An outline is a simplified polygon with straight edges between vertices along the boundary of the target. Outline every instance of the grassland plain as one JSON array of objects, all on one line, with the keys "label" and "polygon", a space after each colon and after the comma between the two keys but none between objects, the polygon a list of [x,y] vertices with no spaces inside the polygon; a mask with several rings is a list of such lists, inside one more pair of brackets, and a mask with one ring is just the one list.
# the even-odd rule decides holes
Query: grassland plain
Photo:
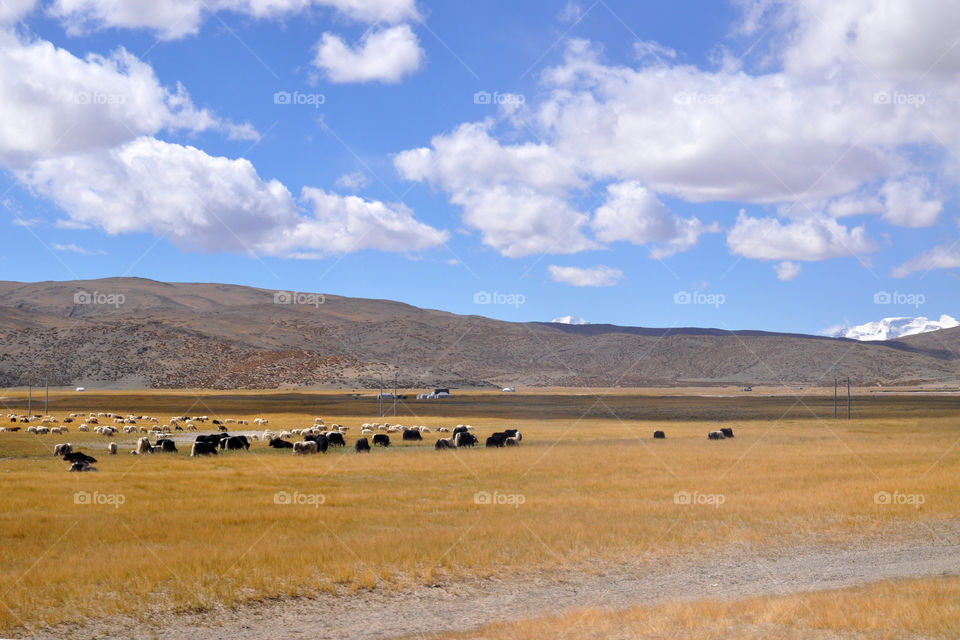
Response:
[{"label": "grassland plain", "polygon": [[[739,547],[755,550],[837,546],[874,540],[896,544],[935,540],[956,543],[960,508],[958,398],[950,396],[857,396],[855,420],[832,420],[832,397],[732,395],[729,404],[691,395],[660,396],[619,390],[609,394],[466,394],[458,403],[426,403],[444,416],[428,415],[417,402],[397,421],[434,427],[471,423],[481,435],[513,425],[525,434],[521,448],[433,452],[434,433],[421,445],[402,444],[361,457],[345,450],[302,459],[255,442],[251,450],[202,460],[180,455],[129,456],[135,435],[102,436],[71,431],[63,436],[0,433],[0,527],[5,541],[0,550],[0,632],[11,636],[59,624],[118,615],[146,619],[159,612],[196,611],[279,598],[320,594],[399,593],[425,585],[602,571],[624,563],[651,562]],[[149,391],[89,395],[54,393],[50,411],[59,418],[76,409],[147,413],[162,419],[179,414],[268,419],[273,429],[309,426],[316,416],[351,427],[349,441],[359,435],[359,422],[375,420],[376,401],[340,393],[196,393]],[[99,474],[66,474],[66,463],[50,455],[57,441],[68,441],[99,458]],[[705,432],[724,425],[735,429],[734,440],[708,442]],[[21,392],[8,392],[2,401],[15,413],[24,402]],[[668,417],[657,419],[621,418],[631,410],[642,416],[653,409]],[[121,444],[121,456],[106,456],[105,446],[111,439]],[[649,438],[655,427],[667,430],[666,441]]]}]

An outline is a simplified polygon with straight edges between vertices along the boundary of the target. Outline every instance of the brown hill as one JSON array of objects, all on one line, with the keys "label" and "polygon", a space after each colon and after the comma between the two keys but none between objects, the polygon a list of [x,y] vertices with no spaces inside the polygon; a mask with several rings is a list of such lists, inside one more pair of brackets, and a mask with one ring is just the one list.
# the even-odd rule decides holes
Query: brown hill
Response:
[{"label": "brown hill", "polygon": [[[379,377],[391,380],[396,372],[403,387],[520,385],[525,386],[626,386],[698,384],[827,383],[836,376],[849,376],[858,384],[956,383],[960,377],[960,362],[951,350],[937,349],[932,334],[886,343],[866,343],[804,335],[688,328],[656,329],[602,325],[569,326],[546,323],[513,323],[418,308],[397,302],[329,296],[292,300],[268,290],[233,285],[168,283],[132,278],[114,278],[90,281],[26,283],[0,282],[0,383],[9,386],[50,379],[51,384],[133,387],[268,388],[282,386],[374,387]],[[938,332],[958,344],[957,329]]]}]

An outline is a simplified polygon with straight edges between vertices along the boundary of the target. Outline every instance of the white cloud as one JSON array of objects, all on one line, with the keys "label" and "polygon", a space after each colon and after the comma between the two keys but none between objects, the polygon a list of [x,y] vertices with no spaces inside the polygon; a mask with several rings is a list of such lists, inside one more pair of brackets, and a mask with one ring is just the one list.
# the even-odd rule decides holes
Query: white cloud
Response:
[{"label": "white cloud", "polygon": [[416,251],[445,242],[447,233],[415,221],[407,208],[304,188],[303,195],[313,213],[303,214],[285,186],[276,180],[262,181],[250,161],[211,156],[194,147],[172,144],[143,136],[114,150],[37,161],[29,170],[18,173],[18,178],[55,202],[77,223],[102,229],[111,234],[145,232],[168,238],[182,248],[210,252],[256,253],[288,257],[317,257],[371,248],[389,251]]},{"label": "white cloud", "polygon": [[72,243],[68,244],[63,244],[53,243],[52,248],[57,251],[64,252],[72,252],[87,256],[100,255],[107,255],[107,252],[101,249],[92,250],[77,246],[78,245]]},{"label": "white cloud", "polygon": [[593,287],[614,286],[622,277],[624,273],[620,270],[602,265],[586,268],[556,266],[558,265],[548,265],[548,271],[554,281],[568,284],[579,287]]},{"label": "white cloud", "polygon": [[12,169],[24,168],[39,157],[78,153],[112,148],[145,134],[153,134],[163,129],[197,131],[217,129],[230,133],[243,133],[244,127],[219,120],[206,110],[195,107],[182,85],[170,90],[160,84],[152,68],[121,48],[108,57],[91,54],[83,60],[47,41],[22,41],[15,34],[0,31],[0,66],[4,71],[0,76],[0,163]]},{"label": "white cloud", "polygon": [[928,179],[914,177],[906,180],[898,181],[888,181],[881,187],[880,192],[885,202],[884,217],[893,224],[905,227],[926,227],[934,225],[943,209],[943,204],[938,200],[928,198],[930,184]]},{"label": "white cloud", "polygon": [[944,244],[924,252],[910,259],[892,270],[893,277],[902,278],[917,272],[925,272],[937,269],[951,269],[960,268],[960,244],[954,243],[949,245]]},{"label": "white cloud", "polygon": [[534,144],[502,145],[490,136],[487,123],[463,124],[452,134],[437,136],[432,140],[432,148],[421,148],[402,152],[395,157],[395,165],[403,177],[440,186],[450,194],[450,200],[464,209],[463,221],[469,226],[481,232],[484,243],[508,257],[519,257],[541,253],[574,253],[599,246],[581,232],[590,217],[574,209],[567,200],[568,192],[583,183],[563,158],[547,145]]},{"label": "white cloud", "polygon": [[295,249],[319,255],[341,254],[370,249],[392,252],[414,252],[440,245],[447,241],[449,234],[417,221],[410,210],[402,205],[388,205],[382,202],[366,200],[356,196],[341,196],[305,186],[302,196],[312,207],[312,216],[302,218],[291,232],[284,234],[277,248],[270,247],[273,253],[281,253]]},{"label": "white cloud", "polygon": [[404,24],[367,33],[356,47],[352,47],[336,34],[324,33],[318,46],[313,64],[326,72],[328,78],[335,83],[369,82],[374,81],[394,83],[419,69],[424,55],[418,40],[409,25]]},{"label": "white cloud", "polygon": [[347,173],[340,176],[335,180],[334,184],[337,188],[353,190],[361,189],[369,185],[370,179],[366,173],[362,171],[354,171],[356,172]]},{"label": "white cloud", "polygon": [[741,211],[734,227],[727,233],[727,241],[732,253],[749,258],[765,260],[791,260],[816,261],[839,257],[868,253],[875,250],[874,244],[867,238],[865,228],[861,226],[849,229],[830,217],[817,216],[785,223],[775,218],[754,218]]},{"label": "white cloud", "polygon": [[[860,0],[839,3],[832,0],[742,0],[743,32],[758,35],[772,27],[774,37],[744,59],[721,49],[720,61],[713,69],[674,63],[668,50],[655,42],[638,44],[644,60],[633,66],[606,63],[601,48],[583,40],[569,40],[563,62],[541,73],[544,98],[498,122],[465,124],[432,140],[432,147],[399,154],[396,165],[406,177],[440,186],[469,219],[481,192],[515,193],[511,162],[487,163],[486,159],[511,157],[520,148],[536,149],[536,165],[544,175],[523,167],[521,173],[540,182],[530,188],[546,209],[554,207],[573,222],[582,193],[610,183],[638,183],[658,200],[668,195],[691,202],[734,202],[776,206],[789,219],[743,222],[733,238],[746,255],[774,255],[776,260],[818,260],[872,250],[864,227],[846,227],[822,218],[878,214],[886,224],[908,227],[933,225],[944,207],[938,194],[952,191],[946,183],[960,173],[960,163],[946,150],[960,148],[960,133],[952,106],[960,102],[960,47],[948,48],[960,26],[960,15],[947,0],[918,3]],[[764,226],[780,244],[768,250],[748,247],[745,225]],[[604,225],[605,210],[593,227],[598,240],[612,241],[624,224]],[[541,227],[517,220],[517,232],[534,238]],[[651,233],[667,220],[662,213],[647,221]],[[561,165],[566,176],[560,180],[544,169]],[[696,242],[697,227],[689,224],[688,245]],[[571,3],[565,17],[576,20],[576,5]],[[480,128],[485,137],[463,135]],[[453,166],[462,177],[448,179]],[[516,142],[533,137],[535,145]],[[519,235],[506,244],[519,245]]]},{"label": "white cloud", "polygon": [[598,240],[605,242],[624,241],[639,245],[650,245],[651,255],[656,258],[663,258],[688,249],[695,245],[701,233],[707,230],[697,218],[685,219],[672,215],[665,205],[650,191],[634,181],[608,185],[605,203],[595,211],[591,225]]},{"label": "white cloud", "polygon": [[48,10],[51,15],[61,20],[71,34],[76,35],[95,30],[115,27],[133,29],[142,28],[154,31],[161,39],[170,40],[196,34],[209,12],[230,11],[258,18],[279,18],[302,12],[312,6],[330,8],[358,21],[371,24],[381,22],[392,24],[408,20],[420,19],[414,0],[165,0],[161,2],[145,2],[141,0],[55,0]]},{"label": "white cloud", "polygon": [[4,0],[0,5],[0,26],[9,25],[13,24],[21,20],[31,13],[36,6],[37,0]]},{"label": "white cloud", "polygon": [[789,281],[795,279],[800,273],[802,269],[802,266],[792,261],[783,261],[773,266],[778,279],[784,281]]}]

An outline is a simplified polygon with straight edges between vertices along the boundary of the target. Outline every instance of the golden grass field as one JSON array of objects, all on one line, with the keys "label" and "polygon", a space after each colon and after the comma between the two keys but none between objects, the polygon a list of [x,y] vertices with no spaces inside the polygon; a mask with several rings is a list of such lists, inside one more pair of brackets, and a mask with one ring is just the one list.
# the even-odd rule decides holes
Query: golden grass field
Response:
[{"label": "golden grass field", "polygon": [[[434,432],[420,445],[401,444],[360,456],[348,449],[302,458],[255,441],[249,451],[192,460],[186,443],[176,455],[129,456],[137,436],[71,432],[61,436],[0,433],[0,533],[0,635],[119,613],[138,616],[149,610],[194,610],[277,597],[373,589],[396,590],[435,582],[596,567],[740,545],[750,549],[832,544],[883,537],[920,538],[960,515],[960,399],[954,397],[856,398],[856,420],[832,420],[832,398],[739,397],[726,405],[714,398],[617,393],[603,396],[563,394],[465,394],[457,403],[425,405],[450,415],[402,415],[396,422],[434,427],[471,423],[481,436],[506,427],[520,427],[525,439],[517,449],[433,451]],[[315,415],[350,427],[348,445],[359,435],[359,423],[376,421],[376,401],[341,394],[147,392],[52,395],[51,413],[59,418],[78,409],[154,414],[163,422],[178,414],[270,420],[272,430],[312,425]],[[753,620],[799,607],[800,598],[678,605],[656,610],[656,625],[704,615],[707,620]],[[56,442],[67,442],[99,459],[99,473],[67,474],[69,464],[50,455]],[[896,594],[904,630],[914,630],[917,601],[904,589]],[[876,493],[923,496],[923,504],[876,504]],[[695,496],[722,495],[723,505],[675,503],[678,491]],[[960,594],[956,580],[922,583],[932,593]],[[706,440],[706,431],[730,425],[737,437],[720,443]],[[23,393],[5,393],[5,412],[23,412]],[[522,624],[494,637],[535,637]],[[478,491],[498,496],[504,504],[477,504]],[[856,591],[842,595],[852,603],[882,595]],[[104,447],[112,440],[121,444],[121,455],[108,456]],[[652,413],[661,419],[620,419],[616,416]],[[812,594],[825,607],[843,601]],[[650,438],[656,427],[667,431],[666,441]],[[954,615],[950,631],[960,637],[960,617]],[[505,420],[502,401],[513,407],[514,419]],[[76,504],[79,491],[96,504]],[[604,612],[588,613],[602,626]],[[707,411],[727,419],[700,419]],[[935,615],[948,621],[949,606]]]}]

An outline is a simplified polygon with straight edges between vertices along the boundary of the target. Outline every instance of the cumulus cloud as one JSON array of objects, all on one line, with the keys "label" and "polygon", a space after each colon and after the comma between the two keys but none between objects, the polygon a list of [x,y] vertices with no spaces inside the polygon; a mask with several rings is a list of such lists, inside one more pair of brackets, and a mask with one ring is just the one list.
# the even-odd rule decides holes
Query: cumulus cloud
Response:
[{"label": "cumulus cloud", "polygon": [[[960,147],[953,105],[960,101],[960,85],[953,81],[960,70],[960,47],[944,47],[960,29],[960,15],[948,0],[922,4],[864,0],[837,3],[832,0],[744,0],[741,32],[759,34],[770,28],[777,34],[759,66],[720,47],[720,62],[712,69],[674,62],[670,50],[650,41],[636,45],[642,60],[636,65],[606,63],[602,49],[585,40],[568,40],[562,62],[540,74],[544,98],[511,115],[501,133],[489,123],[464,124],[432,140],[432,147],[398,155],[398,169],[407,177],[440,186],[470,219],[480,193],[516,193],[514,182],[495,164],[482,159],[510,157],[521,147],[536,151],[538,172],[520,170],[539,182],[531,190],[545,207],[554,207],[574,224],[582,193],[610,183],[642,185],[657,201],[667,195],[690,202],[732,202],[776,206],[787,219],[741,220],[732,236],[731,248],[746,255],[778,260],[821,260],[873,250],[864,227],[848,228],[829,218],[876,213],[884,223],[902,227],[931,226],[943,210],[944,181],[960,172],[955,156],[943,151]],[[616,208],[605,202],[589,226],[600,242],[669,232],[669,218],[651,202],[634,224],[604,222],[617,217]],[[674,250],[691,247],[702,230],[693,219],[673,219],[676,231],[685,225],[687,233]],[[523,217],[509,242],[498,247],[522,245],[519,233],[534,239],[543,227]],[[438,178],[478,157],[482,160],[455,181]],[[750,239],[770,234],[777,244],[767,250]],[[547,168],[562,166],[564,179],[557,179]],[[463,135],[481,128],[485,136]],[[516,142],[528,138],[537,144]]]},{"label": "cumulus cloud", "polygon": [[602,265],[587,268],[556,266],[558,265],[548,265],[548,271],[554,281],[568,284],[579,287],[598,287],[613,286],[622,278],[623,274],[621,270]]},{"label": "cumulus cloud", "polygon": [[872,252],[876,247],[867,237],[865,228],[861,226],[850,229],[840,224],[835,220],[826,216],[814,216],[804,219],[785,223],[775,218],[754,218],[741,211],[734,227],[727,233],[727,243],[733,254],[761,260],[788,260],[817,261]]},{"label": "cumulus cloud", "polygon": [[800,273],[802,269],[802,266],[792,261],[784,261],[774,265],[774,270],[779,280],[786,281],[795,279]]},{"label": "cumulus cloud", "polygon": [[333,9],[353,19],[369,24],[383,22],[391,24],[420,18],[414,0],[166,0],[162,2],[145,2],[141,0],[55,0],[48,10],[51,15],[61,20],[71,34],[77,35],[104,28],[152,29],[161,39],[172,40],[197,33],[207,14],[222,11],[229,11],[258,18],[279,18],[298,13],[315,6]]},{"label": "cumulus cloud", "polygon": [[892,270],[893,277],[902,278],[917,272],[925,272],[938,269],[951,269],[960,268],[960,244],[954,243],[949,245],[945,244],[935,247],[912,258]]},{"label": "cumulus cloud", "polygon": [[336,34],[324,33],[318,46],[313,64],[324,71],[331,81],[337,83],[372,82],[395,83],[419,69],[424,55],[418,39],[409,26],[405,24],[367,33],[356,47],[352,47]]},{"label": "cumulus cloud", "polygon": [[0,163],[10,168],[24,168],[37,158],[113,148],[140,135],[156,133],[161,130],[201,131],[211,129],[231,133],[256,135],[252,129],[221,120],[207,110],[195,107],[183,86],[168,88],[161,85],[151,67],[121,48],[109,56],[89,55],[83,60],[47,41],[24,41],[12,33],[0,31],[0,67],[5,71],[0,76]]},{"label": "cumulus cloud", "polygon": [[597,239],[604,242],[625,241],[640,245],[651,245],[650,252],[654,258],[663,258],[688,249],[695,245],[700,235],[707,230],[697,218],[685,219],[672,215],[665,205],[650,191],[635,181],[608,185],[606,202],[595,211],[591,224]]},{"label": "cumulus cloud", "polygon": [[403,177],[436,185],[448,192],[453,203],[463,207],[465,225],[481,232],[484,243],[508,257],[519,257],[541,253],[574,253],[599,246],[583,234],[583,228],[589,221],[588,215],[575,209],[567,199],[569,191],[580,186],[582,181],[553,149],[546,145],[531,143],[503,145],[492,138],[488,130],[489,123],[472,123],[463,125],[449,135],[435,136],[431,147],[405,151],[395,156],[395,165]]},{"label": "cumulus cloud", "polygon": [[943,209],[943,204],[939,200],[929,198],[928,193],[930,189],[929,179],[913,177],[902,181],[888,181],[881,187],[880,192],[884,200],[884,217],[892,223],[904,227],[928,227],[936,223],[939,216]]},{"label": "cumulus cloud", "polygon": [[211,156],[193,147],[174,144],[143,136],[114,150],[37,161],[29,170],[18,173],[21,180],[58,204],[74,221],[113,233],[148,232],[168,238],[182,248],[210,252],[254,253],[279,256],[316,257],[368,249],[392,251],[416,251],[445,242],[447,233],[417,222],[406,207],[332,194],[308,187],[303,190],[303,199],[312,211],[304,213],[284,185],[276,180],[262,180],[249,160]]}]

